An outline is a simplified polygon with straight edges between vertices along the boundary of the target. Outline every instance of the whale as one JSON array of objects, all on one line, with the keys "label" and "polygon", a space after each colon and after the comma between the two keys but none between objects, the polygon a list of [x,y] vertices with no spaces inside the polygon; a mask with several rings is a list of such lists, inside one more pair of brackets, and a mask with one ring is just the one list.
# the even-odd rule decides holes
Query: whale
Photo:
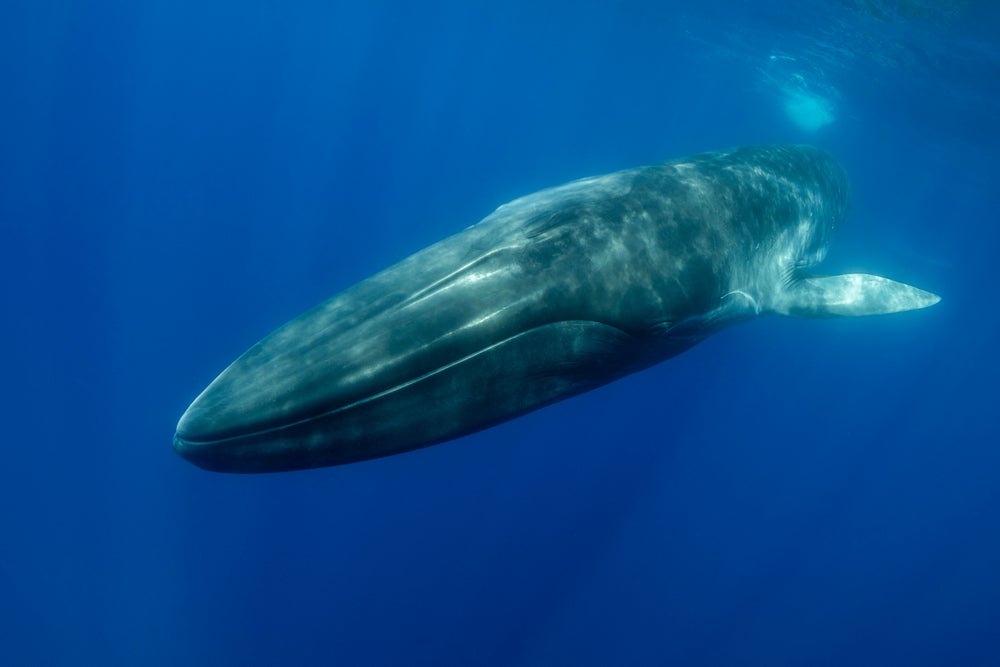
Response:
[{"label": "whale", "polygon": [[172,446],[184,459],[206,470],[241,473],[276,472],[345,464],[404,452],[465,436],[598,387],[673,357],[727,326],[770,314],[815,318],[867,316],[926,308],[940,301],[936,294],[880,276],[860,273],[825,275],[810,270],[823,259],[848,206],[849,190],[845,171],[828,153],[810,146],[772,145],[712,152],[579,180],[531,194],[502,205],[484,219],[340,293],[271,333],[238,358],[200,393],[179,420]]}]

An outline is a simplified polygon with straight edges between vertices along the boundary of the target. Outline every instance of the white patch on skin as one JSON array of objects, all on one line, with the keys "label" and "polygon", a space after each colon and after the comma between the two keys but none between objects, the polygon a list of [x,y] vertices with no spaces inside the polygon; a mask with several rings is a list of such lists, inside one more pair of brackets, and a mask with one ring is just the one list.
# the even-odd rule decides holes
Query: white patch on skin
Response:
[{"label": "white patch on skin", "polygon": [[620,197],[631,191],[631,179],[637,170],[633,169],[607,175],[587,177],[559,186],[545,189],[519,198],[499,206],[493,213],[474,225],[480,225],[499,216],[530,215],[532,211],[554,209],[556,203],[566,200],[578,195],[586,195],[588,199]]},{"label": "white patch on skin", "polygon": [[471,261],[445,276],[411,295],[400,307],[408,307],[458,284],[476,282],[507,269],[496,269],[488,271],[477,271],[469,270],[476,265],[483,262],[493,256],[516,248],[513,244],[494,249]]},{"label": "white patch on skin", "polygon": [[737,296],[742,297],[749,302],[753,310],[754,314],[761,314],[761,309],[756,300],[753,296],[746,292],[741,290],[733,290],[722,296],[720,300],[724,300],[728,297]]}]

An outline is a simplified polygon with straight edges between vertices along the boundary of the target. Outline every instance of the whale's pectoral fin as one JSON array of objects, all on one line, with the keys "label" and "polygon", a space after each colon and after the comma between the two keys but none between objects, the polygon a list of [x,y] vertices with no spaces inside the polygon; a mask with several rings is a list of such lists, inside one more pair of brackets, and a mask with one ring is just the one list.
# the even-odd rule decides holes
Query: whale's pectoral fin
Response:
[{"label": "whale's pectoral fin", "polygon": [[775,305],[774,310],[782,314],[805,317],[830,317],[884,314],[920,309],[934,305],[940,300],[939,296],[912,286],[879,276],[866,274],[845,274],[832,276],[804,276],[793,279]]}]

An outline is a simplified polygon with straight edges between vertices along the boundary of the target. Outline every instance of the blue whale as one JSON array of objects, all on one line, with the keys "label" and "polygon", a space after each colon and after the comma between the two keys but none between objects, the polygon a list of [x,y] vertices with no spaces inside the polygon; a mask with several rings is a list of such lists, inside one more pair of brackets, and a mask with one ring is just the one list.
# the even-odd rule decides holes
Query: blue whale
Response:
[{"label": "blue whale", "polygon": [[872,274],[812,275],[805,270],[821,261],[849,202],[844,170],[825,152],[806,146],[760,146],[704,154],[572,182],[512,201],[471,227],[421,251],[336,296],[273,332],[230,365],[198,396],[179,421],[173,443],[179,455],[202,468],[228,472],[270,472],[335,465],[399,453],[469,434],[607,383],[682,352],[723,327],[769,313],[809,317],[858,316],[921,309],[939,301],[934,294]]}]

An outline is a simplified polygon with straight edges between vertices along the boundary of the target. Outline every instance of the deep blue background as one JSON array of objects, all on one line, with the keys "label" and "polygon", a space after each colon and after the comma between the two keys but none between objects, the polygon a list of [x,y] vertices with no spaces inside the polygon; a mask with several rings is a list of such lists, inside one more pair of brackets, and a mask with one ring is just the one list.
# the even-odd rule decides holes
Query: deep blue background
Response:
[{"label": "deep blue background", "polygon": [[[583,2],[55,2],[12,1],[0,11],[0,287],[3,361],[0,498],[0,664],[222,665],[1000,664],[1000,439],[997,426],[997,295],[1000,18],[990,3],[832,2]],[[818,143],[839,157],[852,177],[853,212],[823,268],[877,272],[938,292],[944,300],[930,310],[879,318],[815,321],[770,318],[729,330],[659,367],[480,434],[411,454],[344,467],[263,477],[204,473],[175,456],[170,445],[176,418],[218,371],[268,331],[360,279],[477,220],[505,200],[574,178],[733,145],[779,141]],[[828,102],[832,122],[810,132],[785,112],[795,94]]]}]

